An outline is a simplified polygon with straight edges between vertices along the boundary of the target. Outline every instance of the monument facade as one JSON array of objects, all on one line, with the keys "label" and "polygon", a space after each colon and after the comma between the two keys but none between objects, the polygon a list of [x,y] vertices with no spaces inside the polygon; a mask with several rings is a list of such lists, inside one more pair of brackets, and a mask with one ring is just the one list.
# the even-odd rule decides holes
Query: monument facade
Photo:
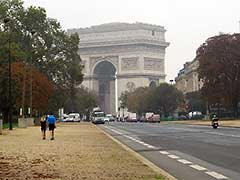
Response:
[{"label": "monument facade", "polygon": [[84,66],[84,78],[83,85],[88,88],[95,91],[99,96],[101,109],[106,113],[116,114],[120,103],[118,99],[123,91],[132,91],[136,88],[142,86],[156,86],[160,83],[165,81],[165,70],[164,66],[165,60],[165,50],[169,45],[169,43],[165,41],[165,33],[166,31],[163,26],[152,25],[141,23],[135,23],[131,24],[127,23],[110,23],[108,24],[104,24],[87,28],[73,29],[68,30],[69,33],[78,33],[80,38],[79,53],[82,59],[82,62]]}]

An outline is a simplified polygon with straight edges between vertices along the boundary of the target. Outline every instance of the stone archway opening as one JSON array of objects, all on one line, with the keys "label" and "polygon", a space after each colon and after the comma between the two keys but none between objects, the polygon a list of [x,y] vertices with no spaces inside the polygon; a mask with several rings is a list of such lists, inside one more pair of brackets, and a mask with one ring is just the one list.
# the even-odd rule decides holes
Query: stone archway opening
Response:
[{"label": "stone archway opening", "polygon": [[154,88],[157,87],[157,83],[155,81],[151,81],[149,85],[150,88]]},{"label": "stone archway opening", "polygon": [[101,61],[103,62],[98,63],[94,69],[93,73],[95,81],[95,86],[97,90],[99,98],[99,103],[101,110],[105,112],[105,113],[109,113],[114,114],[115,112],[115,77],[116,69],[112,63],[107,61]]}]

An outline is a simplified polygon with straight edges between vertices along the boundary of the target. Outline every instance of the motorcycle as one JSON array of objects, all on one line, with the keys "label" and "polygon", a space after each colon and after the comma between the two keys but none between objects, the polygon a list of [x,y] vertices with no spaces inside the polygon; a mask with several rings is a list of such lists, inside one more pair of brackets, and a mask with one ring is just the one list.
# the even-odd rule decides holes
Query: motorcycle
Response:
[{"label": "motorcycle", "polygon": [[219,122],[218,124],[219,119],[215,117],[215,118],[212,119],[212,126],[215,130],[216,129],[219,127]]}]

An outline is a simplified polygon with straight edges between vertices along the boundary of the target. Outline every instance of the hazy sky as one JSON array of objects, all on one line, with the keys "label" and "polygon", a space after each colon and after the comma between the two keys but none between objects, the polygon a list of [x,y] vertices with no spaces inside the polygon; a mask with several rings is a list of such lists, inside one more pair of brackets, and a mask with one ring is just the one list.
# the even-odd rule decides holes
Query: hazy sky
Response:
[{"label": "hazy sky", "polygon": [[64,29],[84,27],[106,23],[115,22],[126,22],[130,23],[139,22],[154,24],[164,26],[167,31],[166,34],[166,41],[170,42],[170,46],[167,48],[165,62],[165,66],[167,77],[167,81],[176,77],[178,72],[186,61],[192,61],[195,56],[196,49],[209,37],[216,35],[220,32],[230,33],[239,32],[240,8],[240,0],[25,0],[25,6],[29,6],[31,5],[44,7],[47,11],[48,16],[52,18],[56,18],[61,24]]}]

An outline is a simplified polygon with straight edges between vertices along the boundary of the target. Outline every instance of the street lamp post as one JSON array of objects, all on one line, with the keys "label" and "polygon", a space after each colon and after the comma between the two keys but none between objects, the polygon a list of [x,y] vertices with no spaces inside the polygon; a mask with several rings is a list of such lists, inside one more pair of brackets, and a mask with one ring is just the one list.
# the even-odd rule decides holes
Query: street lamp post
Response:
[{"label": "street lamp post", "polygon": [[[10,28],[10,24],[8,27],[9,34],[8,45],[8,73],[9,71],[8,76],[8,87],[9,85],[8,90],[8,107],[9,111],[8,112],[9,126],[9,130],[12,130],[12,100],[11,85],[11,43]],[[7,18],[5,20],[4,18],[4,23],[7,24],[11,21],[9,20],[11,19]]]},{"label": "street lamp post", "polygon": [[118,82],[117,75],[118,75],[116,70],[115,75],[115,111],[117,116],[118,112]]},{"label": "street lamp post", "polygon": [[[28,58],[27,58],[29,61],[30,62],[26,61],[29,63],[30,67],[30,85],[29,90],[30,106],[28,108],[28,114],[31,118],[32,114],[32,84],[33,80],[32,75],[32,57],[28,56]],[[22,99],[22,107],[20,113],[23,119],[25,116],[25,100],[26,78],[26,66],[24,63],[23,72],[23,82]],[[26,49],[29,52],[27,53],[32,52],[32,43],[31,39],[35,33],[35,31],[30,31],[32,32],[27,32],[27,37],[25,38],[28,38]]]},{"label": "street lamp post", "polygon": [[[33,79],[32,66],[33,60],[31,55],[30,60],[30,114],[29,112],[30,117],[32,117],[33,105],[33,85],[32,87],[33,83]],[[33,37],[36,32],[35,31],[31,31],[31,38]],[[31,47],[32,49],[32,41],[30,41]]]}]

